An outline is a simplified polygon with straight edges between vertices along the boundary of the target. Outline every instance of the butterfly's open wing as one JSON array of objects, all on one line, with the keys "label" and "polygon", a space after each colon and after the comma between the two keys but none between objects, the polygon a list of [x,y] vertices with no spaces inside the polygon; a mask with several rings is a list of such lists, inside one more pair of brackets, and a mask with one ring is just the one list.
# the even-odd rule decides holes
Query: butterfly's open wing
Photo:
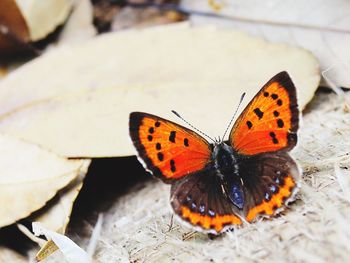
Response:
[{"label": "butterfly's open wing", "polygon": [[213,169],[208,169],[188,176],[174,183],[171,189],[171,204],[175,213],[183,220],[202,231],[217,234],[224,231],[225,227],[242,224],[242,220],[237,215],[239,212],[237,208],[231,203],[224,193],[218,176],[214,174],[215,170]]},{"label": "butterfly's open wing", "polygon": [[299,118],[299,113],[296,96],[296,90],[292,81],[287,72],[281,72],[273,77],[257,94],[248,105],[237,120],[231,131],[229,139],[231,146],[239,153],[245,155],[253,155],[261,153],[277,151],[282,149],[289,150],[295,146],[297,141],[297,134]]},{"label": "butterfly's open wing", "polygon": [[245,204],[244,211],[248,222],[252,221],[259,215],[265,215],[270,216],[275,214],[279,211],[290,201],[297,189],[300,176],[300,172],[294,160],[290,157],[288,153],[282,151],[277,153],[269,153],[248,157],[240,166],[240,170],[245,188]]},{"label": "butterfly's open wing", "polygon": [[152,172],[155,176],[159,177],[167,182],[180,178],[203,169],[209,163],[211,156],[211,149],[209,143],[203,138],[194,132],[182,126],[154,115],[138,112],[134,112],[130,114],[129,129],[132,141],[137,150],[140,157],[148,170]]}]

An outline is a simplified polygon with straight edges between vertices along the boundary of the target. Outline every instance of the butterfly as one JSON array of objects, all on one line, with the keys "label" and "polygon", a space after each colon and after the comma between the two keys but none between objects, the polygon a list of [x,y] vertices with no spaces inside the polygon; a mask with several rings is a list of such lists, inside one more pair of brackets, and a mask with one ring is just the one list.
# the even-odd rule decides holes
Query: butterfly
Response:
[{"label": "butterfly", "polygon": [[299,125],[299,112],[296,95],[296,89],[288,73],[284,71],[279,73],[267,82],[249,103],[237,119],[230,132],[228,141],[218,140],[211,143],[194,131],[173,122],[151,114],[140,112],[131,112],[129,122],[129,134],[138,153],[138,157],[148,171],[165,182],[171,184],[171,206],[175,214],[179,216],[182,221],[202,232],[218,234],[235,225],[241,225],[245,222],[252,222],[260,217],[272,217],[282,210],[293,198],[298,188],[300,175],[300,171],[295,161],[288,153],[297,144],[297,133]]}]

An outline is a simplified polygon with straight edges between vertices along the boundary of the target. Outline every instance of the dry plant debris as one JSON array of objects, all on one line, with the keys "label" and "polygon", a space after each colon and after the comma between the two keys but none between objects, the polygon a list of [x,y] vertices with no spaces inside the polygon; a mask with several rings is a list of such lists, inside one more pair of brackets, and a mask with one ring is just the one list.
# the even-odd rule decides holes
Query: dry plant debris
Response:
[{"label": "dry plant debris", "polygon": [[[30,215],[33,212],[43,207],[58,191],[66,186],[78,176],[86,173],[88,161],[74,160],[67,160],[52,153],[33,145],[18,140],[1,134],[0,139],[0,145],[3,154],[0,160],[1,173],[0,178],[0,198],[1,202],[0,223],[0,227],[4,227]],[[69,217],[71,204],[75,199],[67,197],[67,203],[61,203],[57,206],[68,206],[64,208],[53,208],[44,216],[38,216],[38,220],[46,221],[48,217],[54,217],[57,222],[50,220],[49,225],[54,227],[54,230],[63,230],[68,222],[67,217]]]},{"label": "dry plant debris", "polygon": [[25,43],[29,41],[29,30],[26,23],[21,11],[14,0],[4,0],[0,2],[0,55],[3,56],[11,54],[24,47],[18,43]]},{"label": "dry plant debris", "polygon": [[[332,78],[336,85],[339,86],[350,88],[350,63],[349,59],[350,55],[350,17],[347,12],[350,8],[350,2],[346,0],[337,0],[336,3],[328,0],[311,0],[306,2],[302,0],[287,0],[282,2],[278,0],[261,1],[257,0],[213,1],[214,0],[204,1],[182,0],[180,7],[185,10],[190,14],[189,19],[194,26],[213,25],[220,27],[238,30],[246,32],[273,42],[284,43],[295,46],[299,46],[308,49],[317,57],[320,62],[321,71],[336,67],[336,70],[332,72]],[[214,8],[211,3],[218,4],[220,8]]]},{"label": "dry plant debris", "polygon": [[62,24],[67,18],[71,10],[73,1],[69,0],[47,0],[43,1],[37,0],[14,0],[20,9],[28,27],[31,41],[36,41],[45,37],[54,30],[57,26]]},{"label": "dry plant debris", "polygon": [[91,160],[79,160],[80,164],[79,170],[76,177],[66,186],[61,190],[58,193],[54,198],[50,200],[50,203],[45,205],[45,207],[35,213],[34,215],[30,216],[29,220],[33,222],[41,222],[47,228],[53,231],[60,233],[65,233],[66,228],[69,222],[74,202],[78,195],[83,185],[83,181],[87,172]]},{"label": "dry plant debris", "polygon": [[[241,94],[247,91],[246,104],[264,83],[279,71],[287,70],[297,86],[301,109],[312,98],[320,79],[317,60],[306,50],[281,44],[274,44],[231,30],[219,30],[213,27],[191,28],[186,22],[175,25],[162,26],[141,30],[132,30],[101,35],[82,44],[73,46],[65,45],[51,51],[25,65],[0,82],[0,131],[4,132],[42,146],[64,156],[73,157],[95,157],[126,156],[135,154],[128,135],[128,113],[132,111],[147,111],[171,119],[175,118],[169,110],[176,109],[199,127],[214,136],[222,133]],[[208,111],[208,104],[214,110]],[[218,116],[227,121],[219,121]]]},{"label": "dry plant debris", "polygon": [[0,56],[5,57],[9,57],[10,55],[21,54],[25,51],[37,52],[31,45],[27,44],[44,38],[52,32],[66,20],[72,7],[73,1],[69,0],[47,0],[43,1],[37,0],[2,0],[0,4]]},{"label": "dry plant debris", "polygon": [[179,0],[159,0],[153,1],[141,0],[121,1],[99,0],[92,0],[94,8],[94,24],[99,32],[115,31],[130,28],[138,28],[171,23],[184,20],[185,16],[174,10],[162,10],[161,7],[171,4],[175,7]]}]

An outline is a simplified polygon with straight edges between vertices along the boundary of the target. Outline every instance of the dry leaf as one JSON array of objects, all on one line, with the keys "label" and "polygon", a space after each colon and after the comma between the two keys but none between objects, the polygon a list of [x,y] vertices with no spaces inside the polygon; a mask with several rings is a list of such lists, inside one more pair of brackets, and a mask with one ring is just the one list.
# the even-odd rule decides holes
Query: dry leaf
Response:
[{"label": "dry leaf", "polygon": [[19,8],[14,0],[1,0],[0,3],[0,56],[8,56],[24,48],[19,44],[20,42],[25,43],[29,41],[29,30],[27,26],[26,22]]},{"label": "dry leaf", "polygon": [[215,29],[211,27],[191,29],[186,23],[143,30],[133,30],[102,35],[89,41],[82,45],[67,46],[56,49],[31,62],[14,72],[0,83],[0,102],[2,106],[0,110],[0,131],[8,133],[43,146],[64,156],[81,157],[125,156],[134,154],[128,135],[128,114],[132,110],[146,111],[174,119],[169,110],[176,109],[197,126],[213,136],[221,135],[227,124],[242,93],[247,91],[246,104],[267,80],[280,71],[287,70],[298,88],[299,102],[302,108],[310,101],[319,82],[318,64],[315,58],[307,51],[282,44],[272,44],[236,31]]},{"label": "dry leaf", "polygon": [[27,25],[29,29],[30,40],[35,41],[39,40],[45,37],[55,29],[56,27],[64,22],[68,16],[72,6],[72,1],[68,0],[47,0],[43,1],[39,0],[15,0],[20,10],[26,21]]},{"label": "dry leaf", "polygon": [[[43,235],[48,239],[46,240],[52,240],[54,244],[58,247],[63,254],[66,261],[70,263],[79,263],[77,262],[91,263],[92,261],[90,256],[82,249],[70,239],[68,237],[45,228],[43,225],[37,222],[33,222],[33,231],[36,236]],[[39,262],[50,255],[51,248],[49,252],[40,250],[36,258]]]},{"label": "dry leaf", "polygon": [[[181,5],[187,11],[195,13],[204,13],[207,15],[193,15],[189,17],[193,25],[204,26],[202,25],[214,24],[221,27],[241,30],[274,42],[287,43],[291,45],[300,46],[313,52],[320,62],[322,71],[343,62],[350,63],[350,17],[348,13],[350,9],[350,2],[346,0],[326,1],[328,0],[313,0],[309,1],[297,0],[288,0],[284,1],[274,0],[267,1],[253,0],[246,0],[224,1],[220,10],[216,11],[205,1],[182,0]],[[333,76],[336,85],[350,88],[350,80],[349,67],[345,68]]]},{"label": "dry leaf", "polygon": [[33,216],[31,216],[29,220],[39,222],[43,224],[47,228],[53,231],[64,234],[67,226],[69,222],[74,202],[78,195],[81,189],[86,174],[91,160],[82,160],[82,161],[78,176],[68,185],[58,193],[53,200],[50,200],[50,204],[46,206]]},{"label": "dry leaf", "polygon": [[152,7],[144,8],[144,9],[128,7],[125,7],[119,11],[114,17],[111,24],[111,31],[116,31],[125,29],[130,28],[142,28],[152,26],[172,23],[177,22],[184,20],[184,16],[174,11],[165,10],[161,10],[157,8]]},{"label": "dry leaf", "polygon": [[92,259],[96,249],[97,243],[99,239],[102,228],[103,219],[103,215],[99,213],[99,216],[89,241],[88,247],[86,252],[76,244],[72,240],[67,237],[44,228],[42,224],[35,222],[33,224],[33,230],[36,236],[45,235],[48,240],[41,248],[36,255],[36,260],[39,262],[51,256],[55,252],[59,249],[62,253],[64,257],[67,261],[72,263],[79,262],[84,258],[86,262],[90,262]]},{"label": "dry leaf", "polygon": [[32,212],[37,210],[44,206],[46,202],[54,196],[58,190],[63,188],[79,174],[84,166],[84,161],[76,160],[69,161],[54,154],[35,146],[4,135],[0,135],[0,147],[2,151],[2,156],[0,159],[0,166],[1,170],[0,179],[0,198],[1,202],[0,221],[0,227],[8,225],[31,214]]},{"label": "dry leaf", "polygon": [[69,18],[65,24],[63,29],[59,37],[59,44],[66,43],[64,44],[71,43],[76,43],[85,41],[95,36],[97,32],[93,25],[93,16],[92,5],[89,0],[76,0],[74,6],[72,13]]}]

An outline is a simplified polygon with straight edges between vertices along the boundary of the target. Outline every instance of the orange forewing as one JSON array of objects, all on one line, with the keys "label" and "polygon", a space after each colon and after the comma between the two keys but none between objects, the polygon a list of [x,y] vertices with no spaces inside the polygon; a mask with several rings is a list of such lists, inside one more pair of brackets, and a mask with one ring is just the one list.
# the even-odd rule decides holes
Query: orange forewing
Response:
[{"label": "orange forewing", "polygon": [[130,114],[130,134],[133,142],[139,154],[139,156],[144,162],[148,170],[152,171],[152,173],[166,181],[173,179],[177,179],[203,169],[209,163],[211,156],[211,151],[209,143],[203,138],[192,131],[182,126],[154,115],[138,112],[134,112]]},{"label": "orange forewing", "polygon": [[299,112],[296,97],[296,90],[287,72],[281,72],[271,79],[258,93],[248,105],[237,120],[231,131],[230,138],[230,142],[234,149],[241,154],[248,155],[277,151],[283,149],[290,149],[294,147],[297,139],[296,134],[298,127]]}]

